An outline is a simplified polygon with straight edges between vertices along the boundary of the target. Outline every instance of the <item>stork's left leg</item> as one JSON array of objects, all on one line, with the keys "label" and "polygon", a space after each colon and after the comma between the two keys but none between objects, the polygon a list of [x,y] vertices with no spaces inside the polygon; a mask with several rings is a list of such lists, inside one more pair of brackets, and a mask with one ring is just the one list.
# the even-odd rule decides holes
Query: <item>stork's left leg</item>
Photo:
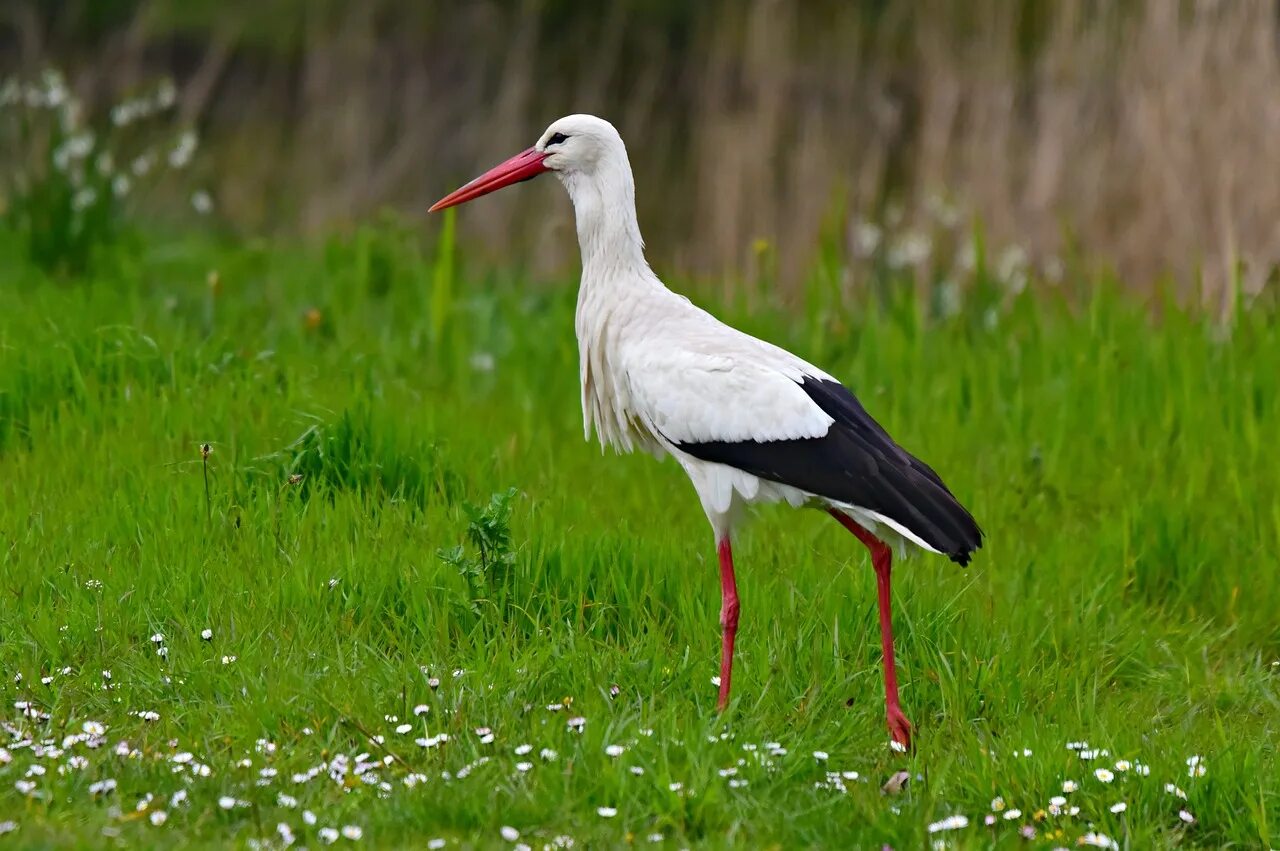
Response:
[{"label": "stork's left leg", "polygon": [[877,578],[879,615],[881,631],[887,723],[893,740],[906,747],[910,746],[911,726],[901,708],[899,700],[894,653],[891,614],[890,576],[892,554],[889,546],[842,512],[832,508],[829,513],[859,539],[870,551],[873,565]]},{"label": "stork's left leg", "polygon": [[734,646],[739,614],[739,606],[730,539],[727,534],[717,539],[717,550],[720,568],[722,589],[722,605],[720,621],[722,628],[722,656],[718,702],[717,707],[720,712],[726,708],[730,692]]}]

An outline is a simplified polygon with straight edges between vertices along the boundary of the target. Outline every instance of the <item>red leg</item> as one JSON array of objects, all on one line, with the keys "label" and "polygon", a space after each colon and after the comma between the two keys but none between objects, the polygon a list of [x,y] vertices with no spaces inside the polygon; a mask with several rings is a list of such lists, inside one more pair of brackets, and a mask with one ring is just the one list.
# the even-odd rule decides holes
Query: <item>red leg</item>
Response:
[{"label": "red leg", "polygon": [[720,620],[722,628],[722,655],[718,704],[718,710],[722,711],[726,708],[730,692],[734,646],[739,614],[739,599],[737,593],[730,539],[726,536],[718,541],[717,548],[720,567],[722,590],[722,606]]},{"label": "red leg", "polygon": [[894,741],[909,748],[911,727],[900,706],[894,656],[891,610],[890,578],[892,554],[890,548],[871,533],[843,513],[835,509],[829,509],[829,513],[864,544],[870,551],[878,585],[878,601],[883,661],[887,723]]}]

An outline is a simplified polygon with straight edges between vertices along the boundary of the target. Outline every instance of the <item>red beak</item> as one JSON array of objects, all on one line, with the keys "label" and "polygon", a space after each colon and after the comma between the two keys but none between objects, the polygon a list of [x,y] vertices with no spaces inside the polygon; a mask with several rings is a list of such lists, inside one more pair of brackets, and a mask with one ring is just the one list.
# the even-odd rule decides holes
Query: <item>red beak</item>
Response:
[{"label": "red beak", "polygon": [[430,213],[461,204],[513,184],[527,180],[551,169],[544,165],[544,161],[549,154],[530,148],[496,166],[438,201],[428,209]]}]

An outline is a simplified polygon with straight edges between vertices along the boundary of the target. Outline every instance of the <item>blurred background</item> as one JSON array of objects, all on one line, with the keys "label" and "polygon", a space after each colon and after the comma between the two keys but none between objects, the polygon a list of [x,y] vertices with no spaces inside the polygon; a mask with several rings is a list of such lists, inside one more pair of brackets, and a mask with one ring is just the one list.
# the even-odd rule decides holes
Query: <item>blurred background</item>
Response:
[{"label": "blurred background", "polygon": [[[590,111],[614,121],[627,140],[637,178],[641,222],[658,270],[725,287],[764,279],[792,292],[824,252],[845,259],[849,275],[866,259],[925,270],[936,282],[973,263],[973,232],[1012,278],[1054,284],[1085,263],[1144,293],[1164,283],[1217,309],[1275,283],[1280,247],[1280,4],[1269,0],[1113,2],[1065,0],[817,0],[813,2],[626,0],[601,5],[555,0],[405,3],[389,0],[6,0],[0,4],[0,73],[13,103],[49,69],[59,69],[85,125],[122,131],[153,96],[175,147],[187,138],[193,205],[236,233],[313,235],[347,228],[388,208],[424,226],[429,203],[492,163],[532,143],[551,120],[567,112]],[[459,239],[483,248],[483,263],[525,262],[544,275],[577,268],[570,210],[552,180],[465,207]],[[136,203],[165,212],[165,190]]]}]

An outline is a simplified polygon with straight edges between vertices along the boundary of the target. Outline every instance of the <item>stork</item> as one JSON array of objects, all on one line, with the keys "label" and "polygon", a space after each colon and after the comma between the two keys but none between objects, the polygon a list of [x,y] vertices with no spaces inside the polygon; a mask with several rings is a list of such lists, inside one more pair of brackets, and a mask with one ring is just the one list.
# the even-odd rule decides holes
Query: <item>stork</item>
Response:
[{"label": "stork", "polygon": [[581,113],[552,122],[534,146],[503,162],[432,205],[431,212],[458,205],[545,172],[556,174],[573,203],[582,264],[575,323],[580,359],[581,395],[586,439],[594,431],[602,445],[624,453],[639,448],[676,459],[692,482],[714,533],[720,571],[722,651],[717,709],[724,711],[729,699],[739,605],[731,543],[732,530],[748,504],[778,502],[823,509],[868,547],[877,581],[887,724],[893,741],[909,747],[912,728],[901,708],[894,660],[890,584],[892,556],[912,546],[946,556],[963,567],[982,543],[983,532],[934,470],[899,446],[840,381],[792,353],[726,325],[663,285],[646,261],[634,203],[634,182],[625,145],[612,123]]}]

